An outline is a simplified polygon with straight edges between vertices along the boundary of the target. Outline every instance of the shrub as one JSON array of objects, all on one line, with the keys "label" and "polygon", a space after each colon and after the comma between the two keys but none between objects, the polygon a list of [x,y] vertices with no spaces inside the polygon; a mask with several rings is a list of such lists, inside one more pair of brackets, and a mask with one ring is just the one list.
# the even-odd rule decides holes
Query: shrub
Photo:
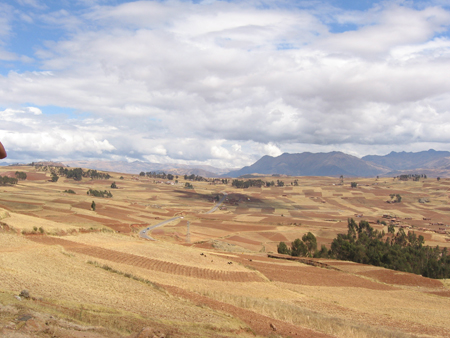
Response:
[{"label": "shrub", "polygon": [[105,191],[107,190],[101,191],[90,189],[87,191],[87,195],[89,195],[97,197],[104,197],[109,198],[113,197],[113,196],[110,191]]}]

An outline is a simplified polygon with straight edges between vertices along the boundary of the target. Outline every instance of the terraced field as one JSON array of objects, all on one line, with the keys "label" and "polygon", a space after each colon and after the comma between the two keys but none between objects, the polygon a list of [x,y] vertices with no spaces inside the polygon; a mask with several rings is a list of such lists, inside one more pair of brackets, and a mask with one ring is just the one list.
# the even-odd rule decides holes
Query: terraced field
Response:
[{"label": "terraced field", "polygon": [[70,241],[60,238],[44,236],[29,236],[30,240],[39,243],[49,245],[61,245],[65,250],[101,259],[155,271],[171,274],[195,278],[229,282],[257,282],[263,280],[254,272],[222,271],[182,265],[170,262],[140,256],[83,244]]}]

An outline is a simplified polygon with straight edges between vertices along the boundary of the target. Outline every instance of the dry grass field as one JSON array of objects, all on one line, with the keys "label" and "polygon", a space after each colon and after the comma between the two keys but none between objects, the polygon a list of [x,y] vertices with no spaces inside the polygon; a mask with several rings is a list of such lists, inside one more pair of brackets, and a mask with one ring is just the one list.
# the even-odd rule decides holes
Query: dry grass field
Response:
[{"label": "dry grass field", "polygon": [[[56,182],[50,182],[50,174],[28,166],[15,167],[0,167],[0,176],[13,175],[17,170],[27,172],[28,179],[13,186],[0,186],[0,337],[130,337],[359,337],[450,337],[450,282],[349,262],[320,259],[329,268],[321,268],[294,261],[270,258],[267,253],[276,253],[279,241],[290,242],[309,231],[317,237],[319,247],[323,244],[328,247],[337,234],[347,232],[347,218],[368,220],[374,228],[387,231],[387,227],[376,222],[384,220],[424,236],[427,245],[450,247],[449,179],[422,179],[418,181],[401,181],[392,178],[348,179],[341,183],[337,177],[298,177],[298,186],[291,185],[295,178],[276,177],[286,183],[284,187],[238,189],[228,185],[193,181],[194,190],[184,190],[185,181],[179,177],[179,184],[169,185],[157,179],[116,173],[108,180],[93,180],[86,178],[79,182],[62,177]],[[175,216],[183,216],[149,233],[155,242],[139,238],[139,231]],[[110,190],[113,198],[99,198],[86,195],[87,189]],[[227,197],[219,210],[207,213],[214,205],[213,199],[225,193]],[[387,203],[390,194],[401,194],[402,203]],[[28,290],[30,297],[18,296],[23,290]],[[350,182],[358,182],[358,188],[351,188]],[[92,201],[96,204],[96,211],[90,209]],[[109,188],[114,181],[119,189]],[[75,194],[65,193],[70,188]]]}]

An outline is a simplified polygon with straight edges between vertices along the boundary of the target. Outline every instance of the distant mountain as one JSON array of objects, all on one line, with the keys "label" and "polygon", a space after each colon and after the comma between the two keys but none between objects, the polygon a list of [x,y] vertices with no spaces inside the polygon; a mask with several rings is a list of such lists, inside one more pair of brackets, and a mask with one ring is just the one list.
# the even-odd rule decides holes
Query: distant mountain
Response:
[{"label": "distant mountain", "polygon": [[195,165],[173,164],[175,163],[166,164],[136,161],[132,162],[118,161],[63,161],[64,164],[71,167],[76,167],[122,173],[137,174],[141,172],[160,172],[171,173],[175,175],[189,175],[193,174],[205,177],[212,177],[219,176],[229,171],[231,169],[222,169],[204,165]]},{"label": "distant mountain", "polygon": [[392,152],[387,155],[382,156],[372,155],[364,156],[362,160],[378,165],[386,167],[392,170],[409,170],[421,168],[435,169],[439,167],[450,165],[449,159],[445,159],[450,157],[450,152],[446,151],[436,151],[431,149],[427,151],[415,152]]},{"label": "distant mountain", "polygon": [[235,177],[255,173],[268,175],[275,174],[279,174],[293,176],[354,176],[363,177],[380,175],[382,173],[386,173],[390,170],[378,165],[369,163],[351,155],[345,154],[341,152],[319,153],[314,153],[306,152],[299,154],[293,154],[285,153],[277,157],[265,156],[250,166],[245,167],[239,170],[230,172],[223,176]]}]

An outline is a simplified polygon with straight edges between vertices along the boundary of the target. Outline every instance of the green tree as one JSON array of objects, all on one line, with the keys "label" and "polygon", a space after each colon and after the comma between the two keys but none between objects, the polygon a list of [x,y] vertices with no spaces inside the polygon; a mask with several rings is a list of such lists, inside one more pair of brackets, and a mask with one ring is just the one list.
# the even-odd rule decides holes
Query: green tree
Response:
[{"label": "green tree", "polygon": [[291,255],[291,251],[286,244],[287,243],[282,242],[281,241],[277,247],[277,252],[281,254]]},{"label": "green tree", "polygon": [[317,241],[315,236],[310,232],[307,232],[309,233],[303,235],[302,240],[306,246],[308,253],[308,254],[311,258],[314,254],[317,248]]},{"label": "green tree", "polygon": [[51,181],[53,182],[57,182],[59,180],[59,176],[57,174],[53,173],[52,172]]},{"label": "green tree", "polygon": [[308,251],[308,249],[304,242],[298,238],[294,240],[291,245],[291,255],[294,256],[306,256]]},{"label": "green tree", "polygon": [[92,201],[91,206],[91,208],[94,212],[96,210],[96,206],[95,201]]},{"label": "green tree", "polygon": [[388,233],[395,234],[395,228],[394,224],[389,224],[388,229]]},{"label": "green tree", "polygon": [[16,170],[15,175],[18,180],[26,180],[27,178],[27,174],[25,172],[21,172],[17,171]]},{"label": "green tree", "polygon": [[111,188],[114,189],[118,189],[116,183],[117,182],[113,182],[111,185]]}]

